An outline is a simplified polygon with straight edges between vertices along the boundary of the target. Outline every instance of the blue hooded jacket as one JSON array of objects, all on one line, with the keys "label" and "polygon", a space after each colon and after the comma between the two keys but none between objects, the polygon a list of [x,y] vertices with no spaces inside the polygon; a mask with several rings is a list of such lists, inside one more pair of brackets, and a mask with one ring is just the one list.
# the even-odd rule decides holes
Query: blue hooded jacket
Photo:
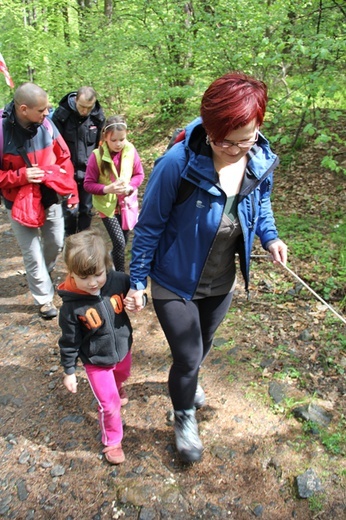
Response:
[{"label": "blue hooded jacket", "polygon": [[[175,145],[164,155],[156,161],[147,185],[138,222],[135,228],[132,250],[132,258],[130,266],[131,288],[139,290],[147,287],[147,276],[184,299],[191,300],[198,286],[201,275],[221,222],[227,196],[218,184],[218,177],[214,167],[210,146],[205,144],[206,134],[199,117],[186,127],[185,139]],[[260,134],[259,140],[248,153],[248,163],[238,201],[238,216],[243,234],[239,241],[238,250],[241,268],[247,290],[249,281],[250,255],[256,233],[260,239],[262,246],[266,249],[268,243],[278,238],[270,200],[273,181],[273,171],[278,162],[277,156],[271,151],[267,140]],[[188,191],[186,200],[180,201],[182,188],[187,191],[188,182],[196,187]]]}]

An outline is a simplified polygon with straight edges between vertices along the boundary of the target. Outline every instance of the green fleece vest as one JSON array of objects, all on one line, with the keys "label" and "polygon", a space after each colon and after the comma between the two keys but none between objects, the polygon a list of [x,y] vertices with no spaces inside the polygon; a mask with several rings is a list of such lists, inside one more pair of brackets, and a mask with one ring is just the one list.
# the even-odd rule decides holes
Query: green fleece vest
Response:
[{"label": "green fleece vest", "polygon": [[[108,148],[107,144],[103,143],[102,147],[104,152],[102,160],[110,163],[111,169],[114,176],[113,180],[108,172],[101,173],[101,156],[99,150],[95,149],[93,152],[96,158],[99,170],[99,177],[98,182],[105,185],[109,185],[117,179],[120,178],[124,180],[127,185],[130,182],[133,172],[135,149],[131,143],[127,142],[122,150],[121,161],[121,167],[120,176],[116,169]],[[109,217],[113,216],[117,203],[117,198],[116,194],[113,194],[98,195],[93,195],[92,198],[93,207],[98,211]]]}]

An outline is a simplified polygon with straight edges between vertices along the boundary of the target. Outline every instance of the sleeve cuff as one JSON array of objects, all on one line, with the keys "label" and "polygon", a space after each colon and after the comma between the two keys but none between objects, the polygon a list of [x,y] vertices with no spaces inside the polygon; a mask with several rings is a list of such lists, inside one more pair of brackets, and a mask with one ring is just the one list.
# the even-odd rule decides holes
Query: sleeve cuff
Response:
[{"label": "sleeve cuff", "polygon": [[134,290],[145,290],[147,286],[147,284],[142,282],[131,282],[130,287]]},{"label": "sleeve cuff", "polygon": [[277,238],[275,239],[270,240],[264,245],[264,249],[268,251],[269,246],[276,242],[280,240],[281,239]]},{"label": "sleeve cuff", "polygon": [[64,369],[64,374],[69,375],[71,375],[75,373],[75,367],[69,367],[71,368]]}]

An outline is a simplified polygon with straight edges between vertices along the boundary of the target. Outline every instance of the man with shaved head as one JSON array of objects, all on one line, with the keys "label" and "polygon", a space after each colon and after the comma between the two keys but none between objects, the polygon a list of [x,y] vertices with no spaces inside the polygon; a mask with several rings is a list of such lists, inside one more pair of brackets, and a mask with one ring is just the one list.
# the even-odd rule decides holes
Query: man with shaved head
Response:
[{"label": "man with shaved head", "polygon": [[79,201],[79,205],[74,210],[63,204],[64,215],[65,221],[65,236],[90,228],[92,217],[92,195],[84,190],[84,179],[88,160],[92,152],[99,144],[101,132],[105,119],[103,111],[97,97],[95,90],[89,86],[82,86],[78,90],[65,95],[61,100],[57,109],[53,112],[52,119],[69,147],[71,158],[75,171],[75,179],[78,185]]},{"label": "man with shaved head", "polygon": [[64,192],[64,184],[69,192],[68,202],[72,207],[78,203],[78,193],[76,184],[73,179],[73,168],[68,147],[54,124],[46,118],[48,111],[48,94],[36,84],[28,82],[19,86],[14,94],[14,99],[4,108],[0,124],[2,125],[3,145],[0,149],[0,188],[12,229],[22,252],[29,288],[42,318],[49,319],[57,317],[57,310],[53,303],[54,289],[50,274],[54,268],[59,253],[62,249],[64,237],[64,222],[62,209],[57,191],[50,186],[58,186],[59,193]]}]

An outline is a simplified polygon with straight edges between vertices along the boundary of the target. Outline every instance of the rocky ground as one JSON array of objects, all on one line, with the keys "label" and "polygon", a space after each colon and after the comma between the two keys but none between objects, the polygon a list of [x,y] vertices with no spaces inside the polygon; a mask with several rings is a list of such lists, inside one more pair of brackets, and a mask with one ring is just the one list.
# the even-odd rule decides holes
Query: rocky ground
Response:
[{"label": "rocky ground", "polygon": [[[321,364],[320,349],[329,327],[338,336],[346,333],[343,324],[334,318],[306,291],[300,292],[294,280],[279,267],[274,267],[262,256],[254,259],[252,300],[248,303],[240,283],[231,311],[216,334],[215,347],[201,371],[201,381],[207,396],[207,405],[197,412],[204,449],[202,462],[191,465],[181,465],[176,455],[166,382],[170,359],[169,350],[150,303],[144,311],[131,317],[134,329],[133,372],[127,386],[130,402],[123,410],[125,463],[115,468],[104,461],[98,430],[96,404],[80,367],[78,394],[69,394],[63,386],[57,344],[59,333],[57,320],[45,321],[39,317],[28,290],[21,257],[1,206],[0,211],[0,300],[1,322],[0,401],[0,517],[24,520],[90,520],[123,518],[146,520],[166,519],[187,520],[196,518],[245,520],[258,517],[267,520],[346,519],[346,474],[345,451],[332,450],[322,443],[321,427],[332,435],[342,423],[345,427],[345,347],[340,349],[338,362],[327,369]],[[296,203],[284,196],[305,177],[304,168],[277,180],[278,200],[290,207]],[[330,204],[340,203],[340,180],[326,173],[323,180],[331,195]],[[57,280],[65,275],[61,260],[54,275]],[[94,217],[93,226],[100,226],[99,217]]]}]

